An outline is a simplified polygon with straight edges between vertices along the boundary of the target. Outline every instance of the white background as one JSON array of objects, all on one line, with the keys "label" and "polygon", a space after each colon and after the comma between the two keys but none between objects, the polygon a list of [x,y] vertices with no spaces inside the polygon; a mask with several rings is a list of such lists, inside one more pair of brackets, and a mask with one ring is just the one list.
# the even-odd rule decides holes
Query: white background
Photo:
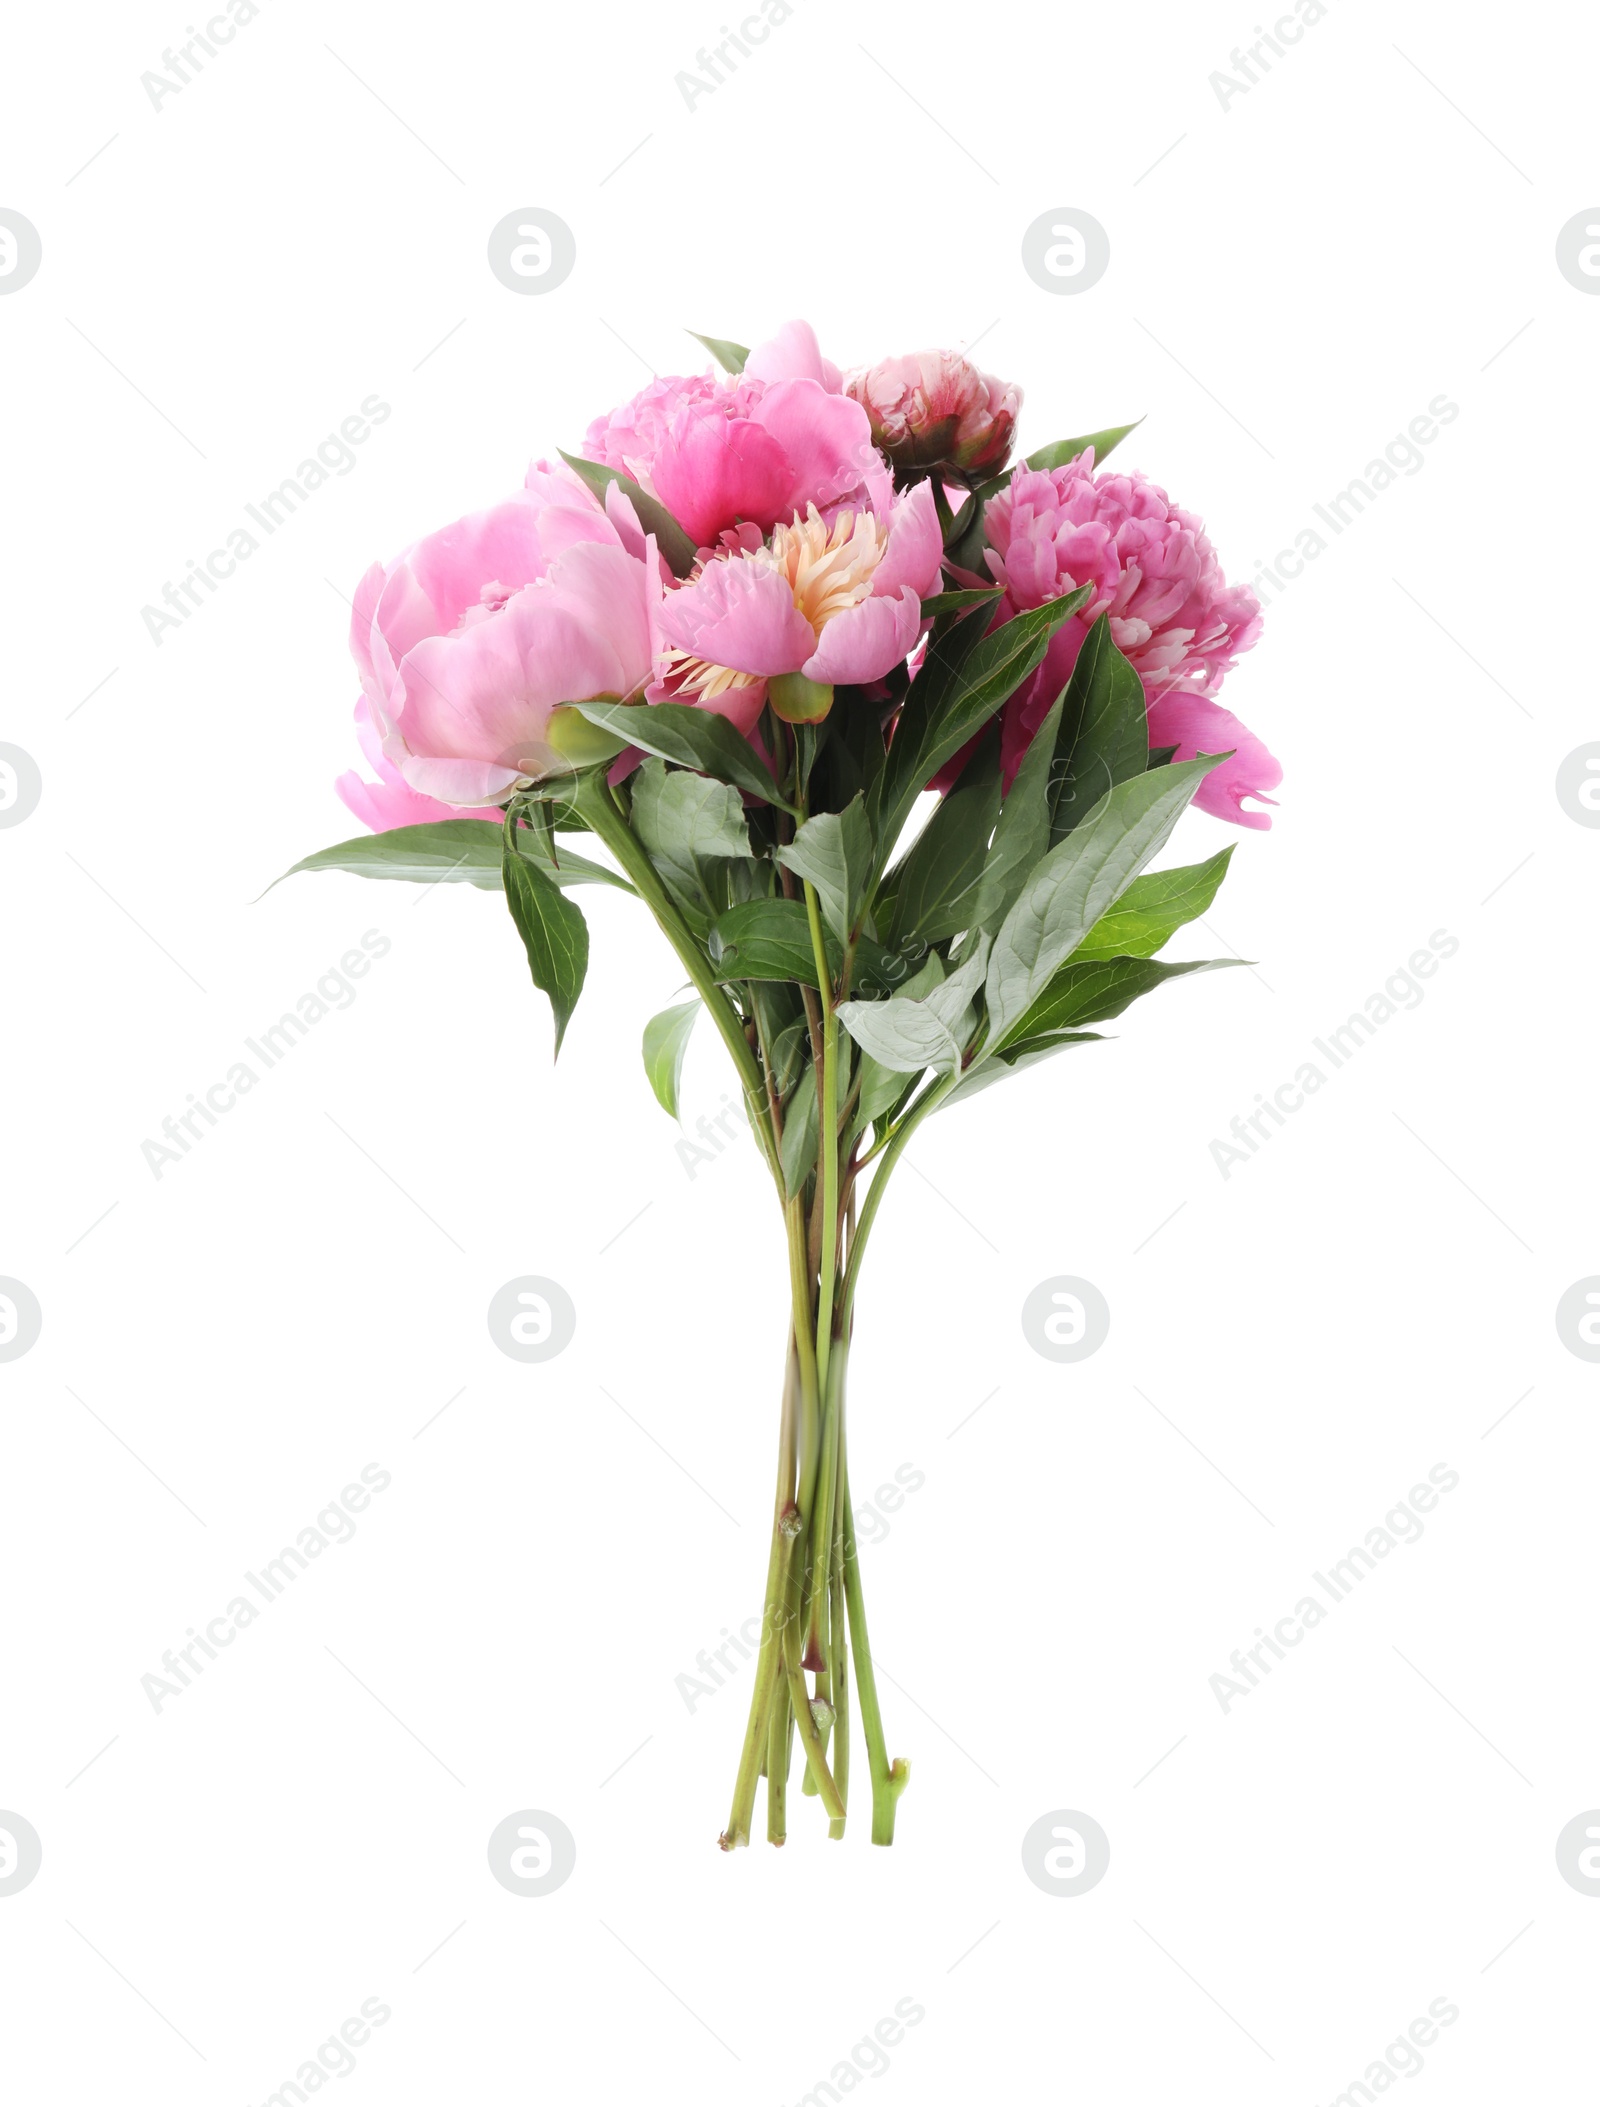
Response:
[{"label": "white background", "polygon": [[[1410,2084],[1456,2102],[1578,2097],[1600,1911],[1557,1873],[1556,1833],[1600,1798],[1594,1678],[1596,1371],[1557,1338],[1557,1298],[1596,1270],[1592,907],[1599,840],[1557,805],[1557,765],[1600,732],[1592,644],[1595,301],[1558,275],[1556,231],[1593,202],[1593,34],[1567,18],[1344,0],[1224,111],[1208,78],[1254,28],[1246,2],[1082,11],[800,3],[738,73],[688,111],[673,78],[725,19],[714,6],[428,10],[275,0],[158,113],[140,82],[188,18],[145,2],[21,16],[12,27],[0,198],[41,230],[43,269],[0,309],[7,439],[0,735],[39,762],[43,802],[0,842],[9,1015],[3,1272],[40,1298],[42,1338],[0,1371],[6,1628],[0,1798],[44,1839],[40,1876],[0,1902],[8,2079],[28,2103],[265,2101],[370,1997],[392,2013],[334,2087],[387,2103],[589,2098],[794,2103],[905,1997],[926,2014],[865,2084],[887,2100],[1333,2101],[1438,1997],[1459,2008]],[[1257,961],[1156,994],[1093,1047],[932,1123],[886,1207],[864,1287],[851,1382],[857,1504],[904,1464],[927,1476],[864,1559],[891,1749],[914,1759],[894,1850],[835,1844],[797,1792],[788,1849],[717,1853],[748,1691],[737,1681],[689,1710],[674,1680],[760,1605],[786,1297],[778,1216],[747,1143],[688,1174],[640,1072],[638,1031],[681,976],[633,902],[590,892],[592,975],[560,1065],[498,899],[319,876],[256,895],[299,855],[355,831],[328,786],[353,757],[346,596],[370,560],[498,495],[647,377],[696,364],[684,325],[755,342],[795,313],[842,363],[982,336],[979,362],[1025,386],[1024,446],[1147,414],[1124,455],[1205,516],[1231,576],[1248,577],[1441,393],[1461,414],[1284,593],[1225,695],[1286,767],[1274,831],[1244,835],[1215,914],[1176,947]],[[338,1011],[158,1181],[140,1147],[370,928],[392,947]],[[357,457],[159,648],[140,614],[372,393],[393,409]],[[140,1682],[370,1462],[393,1484],[194,1686],[154,1713]],[[1440,1462],[1460,1486],[1262,1686],[1224,1714],[1208,1682]],[[1460,946],[1407,1009],[1226,1180],[1210,1149],[1438,929]],[[1091,1278],[1112,1307],[1109,1343],[1071,1368],[1031,1352],[1018,1320],[1028,1290],[1062,1272]],[[487,1300],[521,1273],[559,1279],[579,1311],[575,1343],[535,1369],[494,1349]],[[559,291],[517,298],[485,266],[488,228],[528,204],[571,224],[579,261]],[[1067,204],[1104,222],[1112,267],[1087,294],[1053,297],[1021,270],[1023,228]],[[557,1813],[578,1839],[573,1879],[531,1900],[489,1877],[488,1832],[525,1807]],[[1021,1836],[1054,1808],[1090,1812],[1112,1839],[1108,1877],[1074,1900],[1025,1878]],[[690,1051],[686,1118],[717,1112],[732,1081],[709,1033]],[[1172,846],[1183,862],[1236,837],[1196,813]]]}]

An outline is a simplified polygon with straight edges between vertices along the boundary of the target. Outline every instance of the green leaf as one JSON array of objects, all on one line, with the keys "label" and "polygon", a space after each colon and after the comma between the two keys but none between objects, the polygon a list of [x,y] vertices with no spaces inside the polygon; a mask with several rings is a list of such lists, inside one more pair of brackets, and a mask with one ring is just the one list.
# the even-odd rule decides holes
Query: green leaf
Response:
[{"label": "green leaf", "polygon": [[688,859],[749,858],[753,853],[740,792],[727,783],[691,771],[669,770],[664,762],[651,757],[637,772],[632,782],[632,812],[636,830],[651,852],[675,859],[687,869]]},{"label": "green leaf", "polygon": [[771,775],[750,744],[727,719],[714,712],[673,703],[635,704],[596,700],[574,705],[584,716],[652,755],[732,784],[758,798],[781,806],[784,802]]},{"label": "green leaf", "polygon": [[1174,759],[1178,750],[1178,745],[1175,743],[1159,747],[1150,747],[1146,764],[1151,768],[1169,765]]},{"label": "green leaf", "polygon": [[[900,947],[887,947],[863,935],[858,939],[854,955],[853,980],[855,988],[867,994],[892,995],[902,993],[926,957],[926,947],[908,937]],[[829,949],[830,963],[838,968],[830,933]]]},{"label": "green leaf", "polygon": [[581,911],[567,900],[543,870],[508,842],[503,850],[503,879],[509,911],[523,941],[534,985],[548,995],[555,1020],[555,1052],[558,1056],[565,1030],[582,991],[588,962],[589,942],[587,926]]},{"label": "green leaf", "polygon": [[[842,810],[859,791],[869,790],[881,772],[885,761],[885,744],[878,709],[857,702],[848,708],[834,710],[820,726],[795,728],[798,753],[809,764],[801,785],[811,784],[810,759],[815,758],[815,783],[809,792],[809,804],[817,810]],[[812,757],[806,754],[808,740],[817,742]]]},{"label": "green leaf", "polygon": [[924,620],[936,620],[942,616],[954,613],[964,613],[976,607],[995,604],[1002,596],[1002,587],[995,586],[985,589],[957,589],[942,592],[921,601],[921,615]]},{"label": "green leaf", "polygon": [[[306,871],[340,871],[369,878],[418,882],[464,882],[486,890],[502,890],[503,826],[472,818],[419,824],[355,838],[306,857],[275,881]],[[601,883],[631,893],[634,888],[614,871],[559,847],[555,861],[525,832],[523,850],[559,887]]]},{"label": "green leaf", "polygon": [[[976,924],[977,891],[997,821],[1003,824],[999,728],[992,725],[956,784],[946,794],[887,882],[893,891],[892,935],[913,934],[929,943],[938,942]],[[1008,814],[1018,795],[1015,786],[1003,809]]]},{"label": "green leaf", "polygon": [[1142,418],[1124,426],[1107,428],[1094,433],[1049,444],[1028,455],[1025,464],[1030,469],[1047,471],[1067,464],[1092,446],[1095,450],[1095,465],[1098,469],[1117,445],[1143,422]]},{"label": "green leaf", "polygon": [[886,1002],[847,1002],[840,1007],[838,1017],[857,1044],[879,1067],[905,1075],[920,1073],[929,1068],[945,1073],[958,1065],[964,1050],[947,1021],[932,1010],[928,1002],[896,998]]},{"label": "green leaf", "polygon": [[743,372],[750,353],[749,347],[693,331],[688,333],[703,345],[727,374],[736,375]]},{"label": "green leaf", "polygon": [[816,1163],[819,1122],[816,1067],[808,1063],[785,1111],[780,1157],[787,1195],[791,1198],[802,1191]]},{"label": "green leaf", "polygon": [[[906,1095],[912,1080],[905,1071],[884,1066],[863,1050],[860,1057],[860,1087],[856,1116],[860,1126],[875,1124]],[[930,952],[921,967],[901,991],[906,998],[916,1000],[930,993],[944,979],[944,966],[938,952]]]},{"label": "green leaf", "polygon": [[944,543],[944,562],[948,568],[983,578],[986,572],[984,554],[989,546],[983,510],[989,499],[1009,482],[1009,471],[971,492],[957,514]]},{"label": "green leaf", "polygon": [[1075,958],[1059,970],[1042,995],[1017,1022],[1008,1036],[1006,1051],[1015,1053],[1040,1038],[1119,1016],[1131,1003],[1168,979],[1242,963],[1237,960],[1165,961],[1141,957],[1115,957],[1079,963]]},{"label": "green leaf", "polygon": [[868,789],[868,814],[875,836],[886,855],[893,849],[899,828],[933,771],[922,771],[919,757],[930,723],[954,691],[966,664],[982,640],[989,619],[985,610],[978,608],[958,617],[948,629],[929,638],[924,658],[902,701],[890,745],[894,758],[887,754]]},{"label": "green leaf", "polygon": [[740,794],[730,785],[691,771],[669,770],[663,761],[648,759],[632,778],[631,818],[633,829],[678,905],[685,910],[697,935],[705,936],[711,918],[726,901],[725,887],[719,897],[707,865],[720,860],[751,858],[752,850]]},{"label": "green leaf", "polygon": [[[775,897],[737,904],[720,914],[708,934],[707,949],[718,979],[725,982],[744,980],[794,983],[815,988],[819,985],[808,914],[803,901]],[[903,988],[921,961],[921,955],[891,950],[866,937],[859,938],[854,955],[855,981],[862,990],[887,995]],[[824,932],[829,972],[836,976],[843,958],[843,946],[831,929]]]},{"label": "green leaf", "polygon": [[1159,949],[1177,929],[1202,915],[1211,903],[1227,871],[1233,851],[1231,844],[1203,863],[1146,873],[1135,880],[1091,929],[1071,956],[1073,963],[1116,956],[1149,957]]},{"label": "green leaf", "polygon": [[885,852],[891,849],[919,793],[1042,661],[1053,633],[1085,603],[1091,589],[1086,587],[1018,615],[985,635],[979,633],[988,616],[982,607],[959,619],[955,627],[930,645],[925,663],[909,690],[883,770],[869,797],[869,814],[876,839]]},{"label": "green leaf", "polygon": [[1077,825],[1108,789],[1146,770],[1148,762],[1147,704],[1139,675],[1111,639],[1108,616],[1102,614],[1089,629],[1066,689],[1052,767],[1050,843],[1058,842]]},{"label": "green leaf", "polygon": [[879,1066],[905,1074],[931,1069],[943,1073],[957,1068],[976,1023],[972,1000],[983,981],[988,949],[984,943],[960,969],[921,997],[898,996],[887,1002],[845,1002],[836,1014],[853,1039]]},{"label": "green leaf", "polygon": [[624,472],[558,449],[563,460],[574,470],[604,504],[607,484],[615,482],[631,503],[645,533],[655,536],[660,553],[676,577],[686,577],[697,560],[696,544],[665,507]]},{"label": "green leaf", "polygon": [[1034,869],[1000,927],[989,964],[986,993],[990,1024],[988,1051],[999,1047],[1092,927],[1163,844],[1216,757],[1203,756],[1183,765],[1137,775],[1110,790],[1081,825],[1054,847]]},{"label": "green leaf", "polygon": [[796,796],[804,800],[819,747],[827,736],[830,719],[826,716],[818,720],[796,723],[792,728],[795,751]]},{"label": "green leaf", "polygon": [[808,914],[802,901],[774,898],[735,905],[716,919],[709,936],[708,951],[720,980],[770,980],[795,982],[815,988],[818,982]]},{"label": "green leaf", "polygon": [[995,926],[1009,910],[1030,873],[1049,848],[1056,776],[1056,757],[1066,691],[1057,698],[1026,751],[1005,800],[979,879],[973,890],[967,927]]},{"label": "green leaf", "polygon": [[663,1010],[649,1020],[644,1029],[642,1041],[642,1054],[648,1080],[657,1099],[670,1117],[678,1118],[678,1098],[682,1065],[694,1024],[702,1006],[698,997],[689,1002]]},{"label": "green leaf", "polygon": [[862,795],[858,793],[841,812],[824,812],[804,821],[790,844],[776,850],[776,860],[815,888],[825,923],[844,943],[849,941],[872,872],[873,842]]},{"label": "green leaf", "polygon": [[753,982],[749,988],[750,1005],[758,1027],[759,1046],[764,1049],[768,1076],[779,1098],[786,1097],[797,1079],[807,1024],[799,989],[773,982]]},{"label": "green leaf", "polygon": [[[780,1096],[785,1096],[794,1088],[809,1041],[809,1026],[803,1009],[768,1040],[771,1056],[770,1071],[774,1087]],[[762,994],[772,992],[776,985],[772,983],[754,983],[752,992],[758,1001]]]}]

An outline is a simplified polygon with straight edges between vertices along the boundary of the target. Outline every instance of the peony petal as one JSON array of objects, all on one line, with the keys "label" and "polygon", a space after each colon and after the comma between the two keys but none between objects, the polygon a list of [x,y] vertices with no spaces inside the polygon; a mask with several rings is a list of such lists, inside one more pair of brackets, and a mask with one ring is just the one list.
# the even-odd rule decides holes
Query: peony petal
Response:
[{"label": "peony petal", "polygon": [[925,480],[894,502],[885,552],[871,583],[874,596],[897,595],[907,585],[922,598],[938,591],[943,550],[942,536],[931,485]]},{"label": "peony petal", "polygon": [[373,664],[374,625],[378,606],[386,579],[385,567],[380,563],[374,563],[358,583],[353,601],[349,643],[365,696],[375,708],[380,708],[386,685]]},{"label": "peony petal", "polygon": [[787,513],[794,476],[782,440],[749,419],[727,416],[721,407],[689,404],[678,413],[663,440],[652,467],[656,495],[700,547],[712,546],[719,532],[742,518],[756,521],[764,530]]},{"label": "peony petal", "polygon": [[460,809],[412,789],[389,762],[380,756],[374,762],[380,780],[368,781],[352,770],[339,777],[333,787],[345,806],[372,832],[385,832],[400,827],[464,817],[498,821],[504,816],[495,806]]},{"label": "peony petal", "polygon": [[818,382],[803,379],[779,382],[766,388],[751,406],[748,415],[780,446],[788,465],[788,490],[764,525],[788,519],[814,502],[820,510],[855,491],[874,469],[881,475],[884,467],[872,444],[868,419],[860,405],[841,395],[830,395]]},{"label": "peony petal", "polygon": [[858,684],[884,677],[896,663],[906,658],[918,639],[921,623],[919,593],[907,585],[897,598],[871,597],[825,623],[814,653],[800,669],[809,679],[829,685]]},{"label": "peony petal", "polygon": [[[493,583],[509,594],[541,577],[548,561],[541,542],[539,506],[522,494],[509,501],[461,519],[421,541],[408,552],[404,564],[416,590],[430,603],[436,619],[431,634],[445,634],[454,629],[468,610],[478,605],[486,584]],[[378,617],[397,659],[418,637],[398,634],[392,625],[387,591]],[[605,521],[592,504],[589,509],[605,533]]]},{"label": "peony petal", "polygon": [[657,618],[659,630],[667,643],[717,665],[764,677],[798,670],[816,647],[815,632],[796,606],[788,582],[766,562],[741,557],[707,563],[698,580],[662,597]]},{"label": "peony petal", "polygon": [[[599,665],[612,668],[599,689],[576,689],[560,700],[581,700],[601,691],[626,696],[636,691],[648,676],[651,662],[651,574],[648,565],[614,545],[581,544],[569,549],[552,566],[546,582],[548,592],[587,626]],[[526,613],[538,605],[525,594],[514,603]],[[646,539],[647,552],[654,554],[653,540]]]},{"label": "peony petal", "polygon": [[605,513],[622,546],[628,553],[641,561],[646,561],[647,539],[633,504],[618,482],[607,483],[604,504]]},{"label": "peony petal", "polygon": [[517,785],[518,772],[488,763],[406,755],[399,764],[407,783],[428,800],[453,808],[450,817],[473,816],[474,809],[504,796]]},{"label": "peony petal", "polygon": [[1260,740],[1230,712],[1204,697],[1185,690],[1163,695],[1150,705],[1148,719],[1152,746],[1176,745],[1175,760],[1187,760],[1199,753],[1233,752],[1204,777],[1193,803],[1213,816],[1255,829],[1271,828],[1270,815],[1243,807],[1246,796],[1268,804],[1276,802],[1265,794],[1282,783],[1282,767]]},{"label": "peony petal", "polygon": [[744,377],[769,383],[797,379],[813,380],[832,393],[839,392],[841,381],[839,369],[822,357],[815,333],[811,325],[801,320],[792,320],[782,326],[776,335],[751,351],[744,367]]}]

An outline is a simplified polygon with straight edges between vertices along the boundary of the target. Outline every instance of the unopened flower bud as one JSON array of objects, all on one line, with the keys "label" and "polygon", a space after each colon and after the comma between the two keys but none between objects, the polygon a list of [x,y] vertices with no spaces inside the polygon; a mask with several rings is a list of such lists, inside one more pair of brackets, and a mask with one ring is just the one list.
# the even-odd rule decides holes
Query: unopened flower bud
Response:
[{"label": "unopened flower bud", "polygon": [[776,715],[790,723],[811,723],[827,717],[833,701],[833,685],[814,681],[801,672],[790,672],[772,677],[767,683],[767,698]]},{"label": "unopened flower bud", "polygon": [[1021,398],[1020,388],[987,375],[954,352],[930,351],[887,360],[850,373],[843,389],[868,412],[874,445],[887,457],[902,482],[937,468],[976,478],[996,473],[1007,459]]}]

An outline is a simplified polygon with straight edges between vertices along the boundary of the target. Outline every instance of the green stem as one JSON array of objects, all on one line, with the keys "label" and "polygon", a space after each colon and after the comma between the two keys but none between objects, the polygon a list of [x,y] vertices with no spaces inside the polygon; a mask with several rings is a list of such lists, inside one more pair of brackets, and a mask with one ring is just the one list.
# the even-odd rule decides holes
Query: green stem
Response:
[{"label": "green stem", "polygon": [[810,881],[805,882],[805,898],[821,999],[823,1059],[819,1098],[818,1165],[822,1207],[821,1251],[818,1272],[817,1355],[819,1383],[825,1395],[832,1338],[839,1214],[838,1179],[837,1025],[818,898]]},{"label": "green stem", "polygon": [[767,1753],[769,1719],[774,1708],[781,1668],[781,1623],[789,1541],[782,1524],[793,1515],[801,1383],[798,1342],[799,1335],[791,1335],[786,1365],[773,1529],[752,1700],[737,1775],[729,1824],[721,1839],[724,1850],[747,1844],[763,1756]]},{"label": "green stem", "polygon": [[800,1379],[797,1502],[801,1521],[808,1521],[814,1500],[821,1439],[821,1402],[814,1340],[810,1274],[803,1196],[797,1195],[788,1202],[785,1209],[790,1261],[793,1329]]},{"label": "green stem", "polygon": [[814,1670],[825,1669],[828,1661],[827,1636],[830,1573],[836,1520],[846,1355],[842,1339],[835,1342],[823,1395],[822,1449],[817,1494],[810,1529],[810,1564],[807,1576],[806,1665]]},{"label": "green stem", "polygon": [[831,1820],[844,1820],[845,1808],[819,1742],[800,1656],[800,1624],[799,1609],[801,1548],[799,1542],[792,1546],[783,1631],[783,1657],[791,1704],[817,1790]]},{"label": "green stem", "polygon": [[849,1492],[848,1469],[846,1462],[843,1481],[843,1585],[848,1608],[850,1640],[855,1656],[856,1678],[872,1793],[871,1841],[875,1844],[892,1845],[896,1804],[909,1779],[909,1766],[904,1759],[889,1760],[873,1669]]},{"label": "green stem", "polygon": [[[846,1615],[844,1593],[844,1538],[843,1515],[844,1490],[843,1443],[844,1383],[839,1384],[839,1441],[836,1452],[836,1518],[829,1550],[829,1682],[835,1714],[832,1763],[840,1800],[848,1807],[849,1755],[849,1649],[846,1638]],[[830,1823],[830,1838],[843,1838],[845,1823],[842,1817]],[[845,1358],[841,1341],[840,1362]]]},{"label": "green stem", "polygon": [[792,1722],[789,1698],[785,1689],[777,1689],[771,1706],[768,1732],[767,1773],[768,1841],[776,1846],[786,1842],[786,1795],[792,1740]]}]

